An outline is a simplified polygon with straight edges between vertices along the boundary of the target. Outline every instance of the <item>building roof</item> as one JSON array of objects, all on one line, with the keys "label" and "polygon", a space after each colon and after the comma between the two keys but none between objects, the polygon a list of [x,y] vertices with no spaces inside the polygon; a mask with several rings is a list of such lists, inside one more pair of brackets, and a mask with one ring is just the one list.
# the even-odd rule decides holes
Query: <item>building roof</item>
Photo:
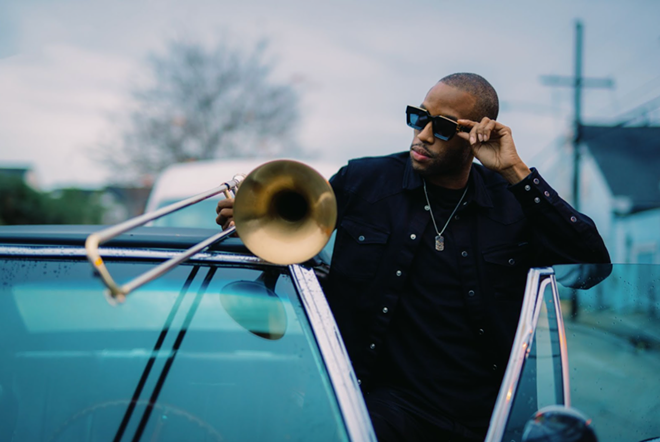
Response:
[{"label": "building roof", "polygon": [[633,213],[660,207],[660,127],[624,127],[582,126],[582,140],[586,145],[602,172],[615,198],[629,202],[629,208],[623,212]]},{"label": "building roof", "polygon": [[32,170],[28,167],[0,167],[0,175],[11,177],[16,177],[22,180],[25,180],[26,175]]}]

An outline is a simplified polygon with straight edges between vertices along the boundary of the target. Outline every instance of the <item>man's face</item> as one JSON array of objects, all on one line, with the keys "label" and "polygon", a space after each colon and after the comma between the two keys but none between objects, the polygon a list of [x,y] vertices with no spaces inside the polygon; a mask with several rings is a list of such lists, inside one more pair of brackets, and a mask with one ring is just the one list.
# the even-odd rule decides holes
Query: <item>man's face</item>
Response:
[{"label": "man's face", "polygon": [[[457,136],[452,137],[448,142],[436,138],[433,134],[432,124],[430,122],[422,131],[415,130],[410,153],[413,169],[425,177],[443,176],[450,177],[459,175],[471,164],[473,157],[469,143]],[[421,106],[430,112],[432,116],[441,115],[456,120],[460,118],[470,119],[476,102],[473,95],[439,81],[427,94]]]}]

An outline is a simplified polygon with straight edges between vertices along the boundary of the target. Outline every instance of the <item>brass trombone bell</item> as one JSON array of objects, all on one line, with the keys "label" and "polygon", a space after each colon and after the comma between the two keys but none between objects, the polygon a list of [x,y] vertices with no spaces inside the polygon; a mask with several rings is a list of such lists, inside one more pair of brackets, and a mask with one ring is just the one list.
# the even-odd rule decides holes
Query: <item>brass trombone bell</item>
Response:
[{"label": "brass trombone bell", "polygon": [[[110,302],[123,302],[129,293],[162,275],[196,254],[237,232],[250,251],[265,260],[277,264],[285,265],[307,261],[321,251],[329,239],[335,226],[337,214],[336,199],[329,183],[317,172],[309,166],[290,160],[278,160],[263,164],[244,178],[239,175],[217,187],[184,200],[93,233],[87,239],[85,245],[88,259],[107,287],[105,294]],[[217,233],[120,286],[114,281],[99,252],[100,245],[121,234],[154,220],[222,193],[228,196],[238,187],[234,204],[234,218],[236,226]]]},{"label": "brass trombone bell", "polygon": [[277,264],[291,264],[305,262],[320,252],[330,238],[335,226],[337,215],[336,198],[328,181],[312,168],[300,162],[289,160],[275,160],[259,166],[244,179],[237,192],[234,203],[234,219],[238,235],[251,252],[265,260]]}]

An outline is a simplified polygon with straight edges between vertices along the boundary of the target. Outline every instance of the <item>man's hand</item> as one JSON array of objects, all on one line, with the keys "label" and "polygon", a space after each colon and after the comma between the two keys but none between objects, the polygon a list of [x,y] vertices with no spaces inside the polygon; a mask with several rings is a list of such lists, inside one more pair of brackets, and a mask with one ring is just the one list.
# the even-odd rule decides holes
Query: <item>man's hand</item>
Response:
[{"label": "man's hand", "polygon": [[216,210],[217,215],[216,219],[216,223],[222,226],[223,230],[225,230],[234,225],[233,214],[233,210],[234,198],[225,198],[227,199],[220,200],[217,205]]},{"label": "man's hand", "polygon": [[510,184],[516,184],[532,172],[519,157],[511,133],[511,129],[494,120],[485,117],[479,122],[459,118],[458,123],[463,126],[471,129],[469,133],[459,132],[458,136],[470,143],[474,155],[484,166],[501,174]]}]

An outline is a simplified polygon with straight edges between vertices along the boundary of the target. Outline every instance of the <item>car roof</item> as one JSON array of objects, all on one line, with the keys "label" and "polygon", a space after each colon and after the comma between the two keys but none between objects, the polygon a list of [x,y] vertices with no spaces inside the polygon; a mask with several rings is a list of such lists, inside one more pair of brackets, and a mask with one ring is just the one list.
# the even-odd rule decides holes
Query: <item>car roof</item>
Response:
[{"label": "car roof", "polygon": [[[86,238],[93,233],[99,231],[108,226],[92,225],[18,225],[14,226],[0,226],[0,244],[28,245],[32,246],[42,245],[84,246]],[[187,249],[215,234],[219,230],[198,228],[146,227],[138,227],[107,242],[104,246],[113,247],[173,249]],[[222,241],[211,246],[210,250],[250,254],[240,238],[227,238]]]}]

